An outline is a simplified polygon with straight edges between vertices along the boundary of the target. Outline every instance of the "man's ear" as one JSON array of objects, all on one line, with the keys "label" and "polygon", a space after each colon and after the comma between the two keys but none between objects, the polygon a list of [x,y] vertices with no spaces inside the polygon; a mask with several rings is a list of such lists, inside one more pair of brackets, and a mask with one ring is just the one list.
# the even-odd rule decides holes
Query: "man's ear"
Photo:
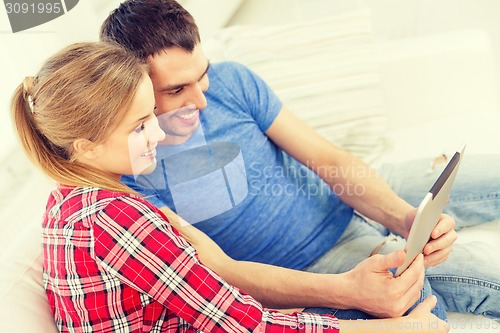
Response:
[{"label": "man's ear", "polygon": [[83,157],[88,160],[92,160],[102,155],[103,151],[103,149],[102,145],[99,145],[94,143],[89,140],[85,139],[78,139],[73,142],[73,147],[74,153],[78,156]]}]

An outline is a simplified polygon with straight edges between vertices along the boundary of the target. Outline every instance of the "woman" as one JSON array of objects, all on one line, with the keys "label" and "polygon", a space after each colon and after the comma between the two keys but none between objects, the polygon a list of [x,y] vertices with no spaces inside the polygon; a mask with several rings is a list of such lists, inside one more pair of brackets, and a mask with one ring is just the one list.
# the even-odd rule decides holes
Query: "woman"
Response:
[{"label": "woman", "polygon": [[59,184],[49,197],[43,223],[44,286],[58,329],[62,332],[158,332],[170,331],[191,332],[199,331],[210,332],[339,332],[339,324],[344,332],[376,332],[413,331],[407,325],[420,332],[446,332],[446,325],[429,313],[436,300],[430,297],[406,317],[352,324],[332,317],[305,313],[286,314],[264,309],[256,300],[231,286],[199,261],[195,250],[169,222],[165,215],[120,182],[121,175],[151,172],[155,166],[155,147],[166,137],[155,118],[153,89],[145,65],[118,46],[102,43],[78,43],[65,48],[48,60],[35,78],[26,78],[13,95],[12,110],[14,122],[24,150],[35,164]]}]

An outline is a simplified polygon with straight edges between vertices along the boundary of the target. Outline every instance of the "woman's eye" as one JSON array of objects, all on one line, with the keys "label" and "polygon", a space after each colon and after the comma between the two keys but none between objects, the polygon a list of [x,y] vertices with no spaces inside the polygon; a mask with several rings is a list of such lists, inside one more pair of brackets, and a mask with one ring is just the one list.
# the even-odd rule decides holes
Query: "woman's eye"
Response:
[{"label": "woman's eye", "polygon": [[143,123],[133,131],[137,132],[135,133],[139,133],[142,132],[145,128],[145,124]]}]

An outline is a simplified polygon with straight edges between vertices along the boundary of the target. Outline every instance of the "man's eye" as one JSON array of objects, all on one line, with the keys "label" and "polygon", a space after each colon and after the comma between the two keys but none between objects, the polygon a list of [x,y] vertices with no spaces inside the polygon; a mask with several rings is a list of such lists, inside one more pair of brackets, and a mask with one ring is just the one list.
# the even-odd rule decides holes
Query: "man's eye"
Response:
[{"label": "man's eye", "polygon": [[133,131],[137,132],[135,133],[139,133],[142,132],[145,128],[145,124],[143,123]]},{"label": "man's eye", "polygon": [[183,90],[183,87],[182,87],[180,88],[179,88],[175,90],[168,92],[168,95],[176,95],[180,94]]}]

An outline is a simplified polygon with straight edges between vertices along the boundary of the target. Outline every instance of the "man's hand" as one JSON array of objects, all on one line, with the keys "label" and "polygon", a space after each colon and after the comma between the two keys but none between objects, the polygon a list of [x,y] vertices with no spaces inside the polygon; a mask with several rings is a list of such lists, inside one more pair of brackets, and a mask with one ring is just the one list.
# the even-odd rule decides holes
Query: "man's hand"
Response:
[{"label": "man's hand", "polygon": [[[438,222],[431,233],[430,239],[424,247],[423,251],[425,267],[435,266],[445,261],[448,257],[458,236],[454,229],[455,225],[455,221],[454,218],[446,214],[441,214]],[[403,235],[406,239],[407,238],[415,217],[416,215],[416,209],[407,215],[405,223],[406,229]]]},{"label": "man's hand", "polygon": [[421,290],[423,286],[425,273],[423,255],[419,254],[406,271],[396,279],[388,268],[395,268],[402,265],[407,255],[403,250],[384,255],[377,254],[364,260],[353,269],[347,273],[352,293],[352,300],[353,304],[348,304],[351,308],[355,308],[380,318],[397,317],[401,316],[419,299]]},{"label": "man's hand", "polygon": [[424,255],[424,262],[426,267],[439,265],[438,264],[445,261],[448,257],[458,236],[454,229],[455,225],[455,221],[450,215],[442,214],[436,226],[431,233],[431,239],[425,246],[423,251]]}]

